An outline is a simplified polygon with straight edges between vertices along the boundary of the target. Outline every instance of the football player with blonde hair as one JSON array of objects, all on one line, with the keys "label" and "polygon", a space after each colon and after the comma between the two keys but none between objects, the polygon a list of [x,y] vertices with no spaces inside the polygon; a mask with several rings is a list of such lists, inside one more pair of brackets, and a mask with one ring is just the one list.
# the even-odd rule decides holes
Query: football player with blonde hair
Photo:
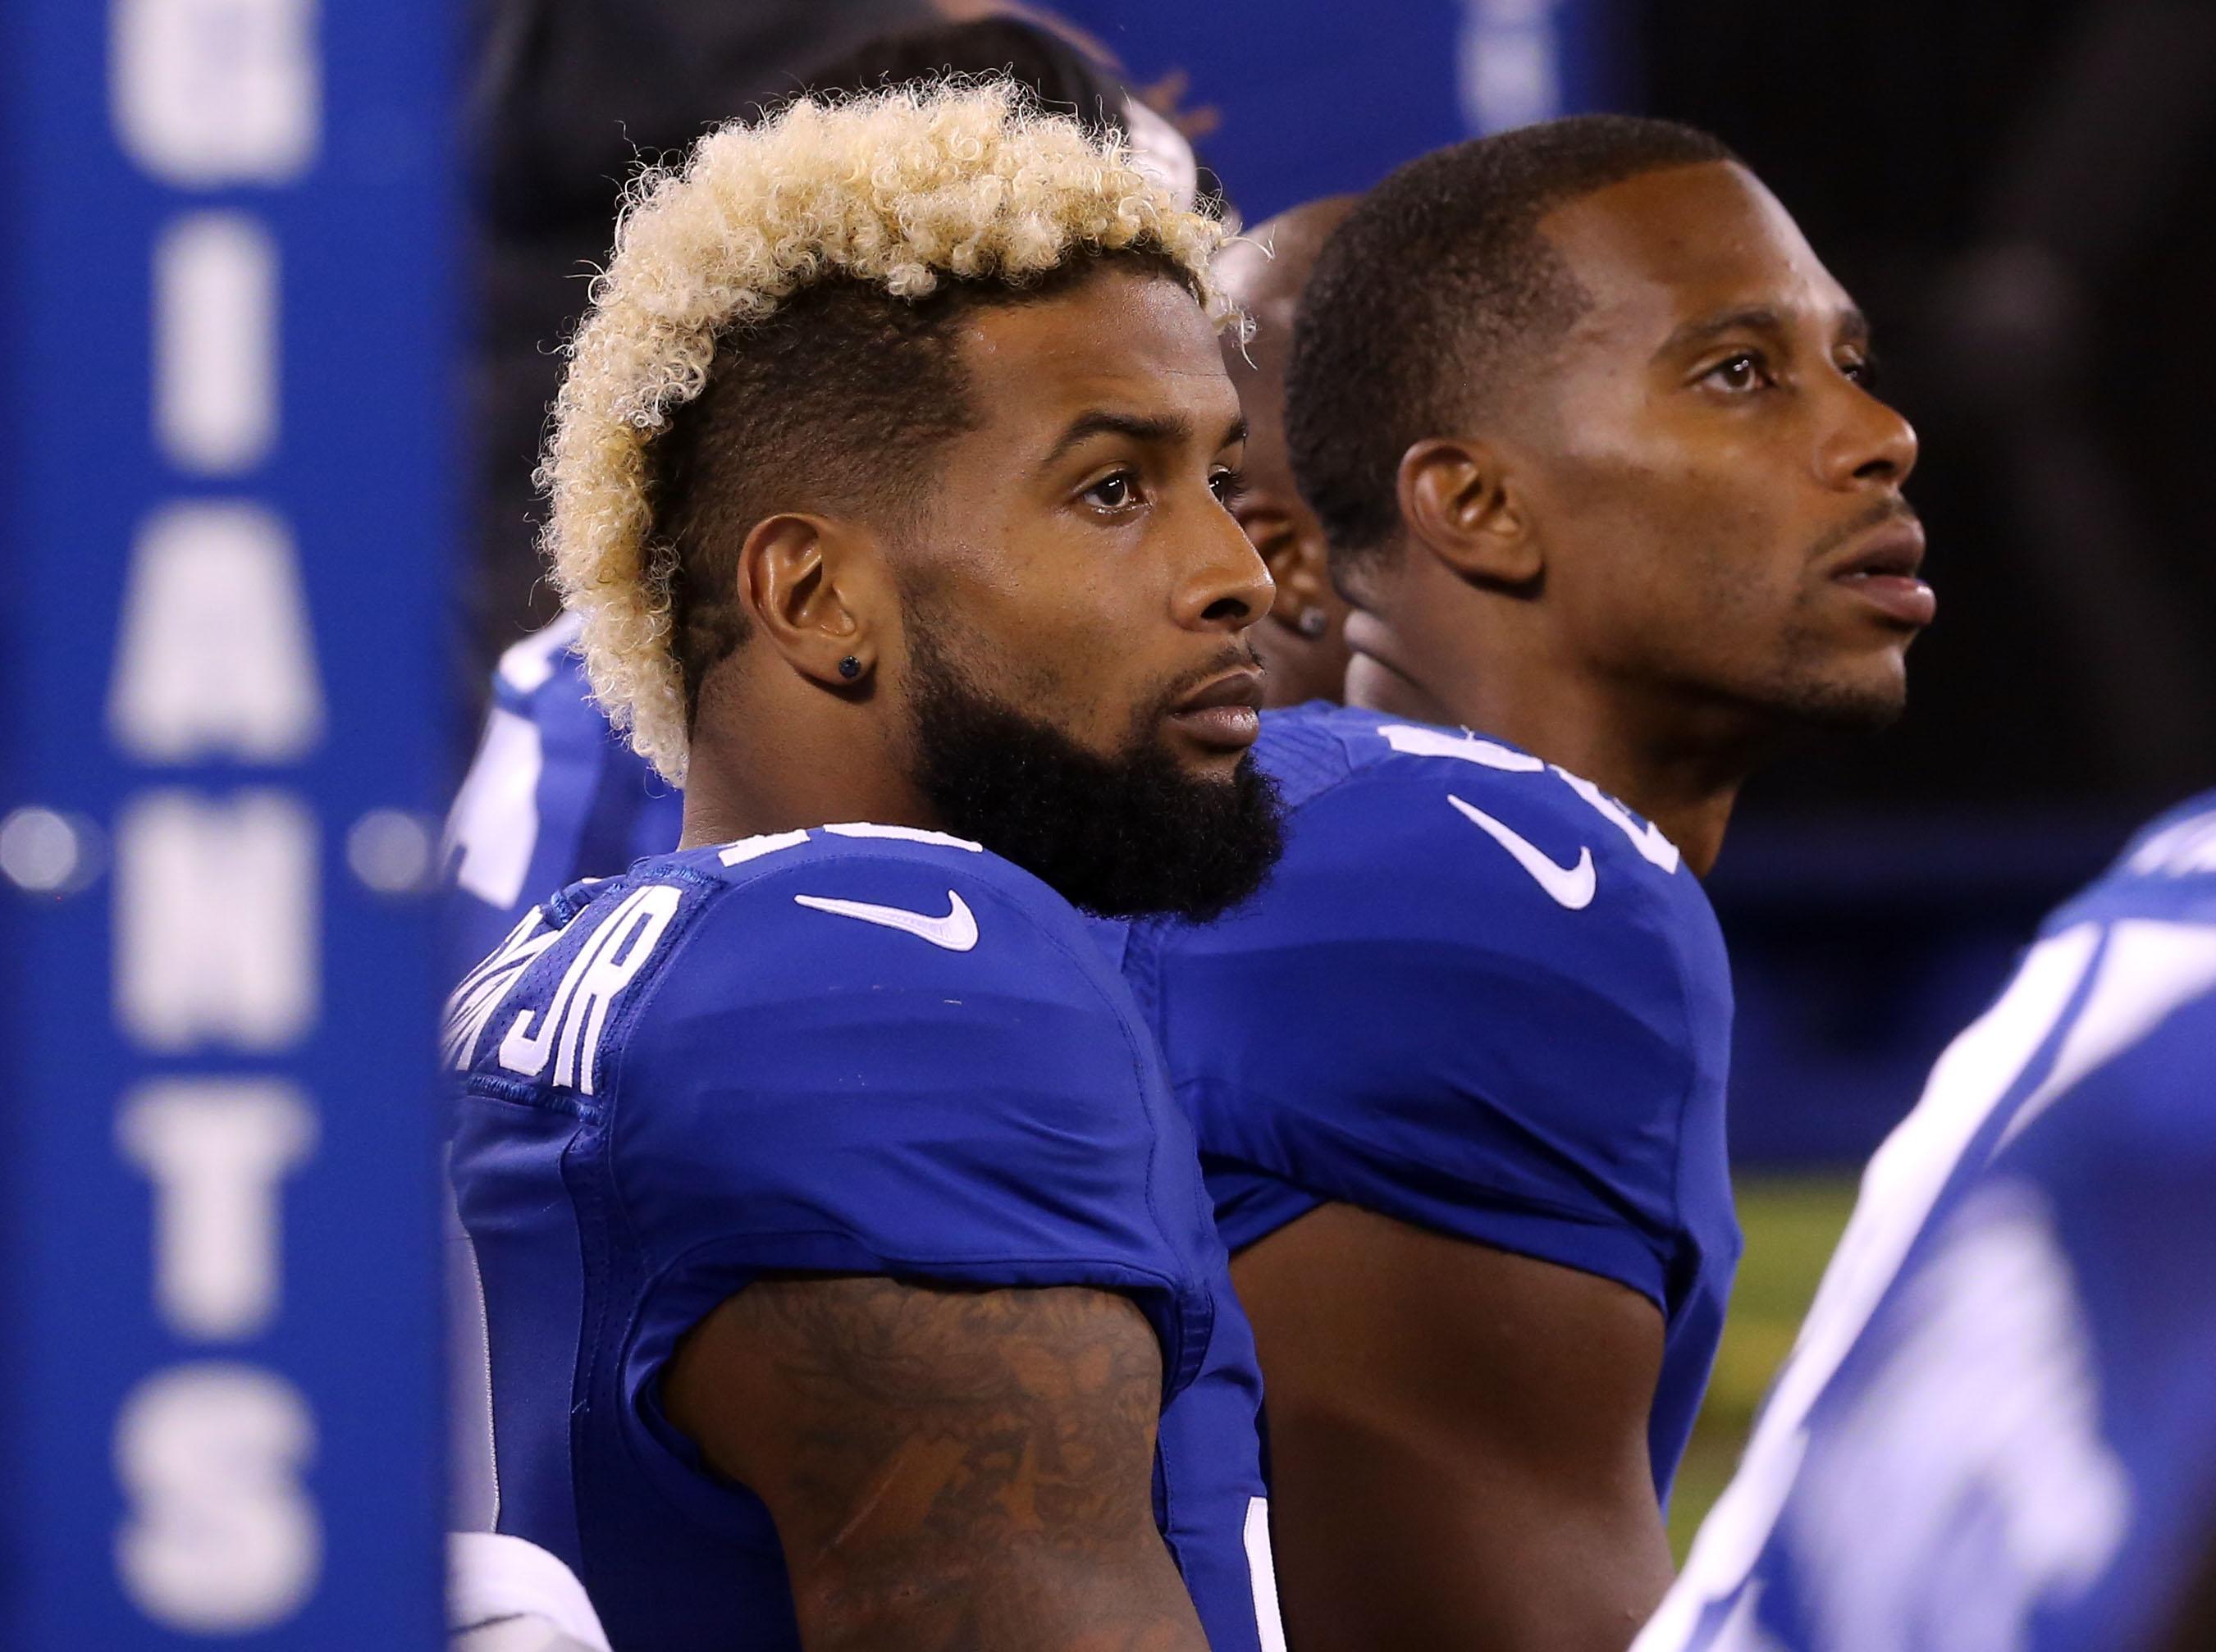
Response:
[{"label": "football player with blonde hair", "polygon": [[1268,575],[1227,510],[1244,430],[1215,341],[1225,315],[1206,273],[1220,231],[1136,169],[1122,144],[985,82],[814,103],[710,134],[680,168],[641,180],[572,353],[542,476],[553,504],[546,545],[601,704],[686,798],[681,847],[551,899],[456,991],[446,1047],[464,1085],[453,1174],[485,1291],[502,1530],[546,1547],[579,1573],[617,1649],[1129,1648],[1246,1652],[1279,1644],[1255,1430],[1259,1385],[1185,1126],[1127,987],[1091,943],[1080,912],[1211,914],[1257,885],[1278,846],[1274,795],[1251,765],[1260,680],[1245,634],[1271,603]]}]

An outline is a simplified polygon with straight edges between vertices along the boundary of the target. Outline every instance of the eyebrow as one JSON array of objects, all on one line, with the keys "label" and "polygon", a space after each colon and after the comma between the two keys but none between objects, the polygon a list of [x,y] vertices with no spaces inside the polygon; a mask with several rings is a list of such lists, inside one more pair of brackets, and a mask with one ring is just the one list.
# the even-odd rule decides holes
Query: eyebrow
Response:
[{"label": "eyebrow", "polygon": [[[1191,422],[1179,415],[1140,415],[1098,409],[1081,414],[1067,427],[1041,462],[1042,468],[1050,466],[1082,442],[1102,434],[1120,435],[1142,445],[1169,446],[1190,443],[1194,434]],[[1248,433],[1248,421],[1242,416],[1233,421],[1217,446],[1228,446],[1245,440]]]},{"label": "eyebrow", "polygon": [[[1672,332],[1656,353],[1659,357],[1690,348],[1735,331],[1748,331],[1782,335],[1788,329],[1782,313],[1770,307],[1755,305],[1688,322]],[[1836,328],[1842,341],[1867,346],[1872,332],[1867,316],[1857,308],[1850,306],[1837,316]]]}]

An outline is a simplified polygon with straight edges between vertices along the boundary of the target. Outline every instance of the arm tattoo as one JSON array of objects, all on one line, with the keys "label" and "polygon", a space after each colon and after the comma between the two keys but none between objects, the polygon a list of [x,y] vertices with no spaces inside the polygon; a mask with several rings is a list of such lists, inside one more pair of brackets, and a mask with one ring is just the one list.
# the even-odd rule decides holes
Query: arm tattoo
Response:
[{"label": "arm tattoo", "polygon": [[1152,1464],[1161,1382],[1159,1348],[1142,1314],[1123,1296],[1086,1288],[963,1290],[873,1278],[766,1278],[729,1300],[694,1332],[673,1364],[665,1391],[671,1417],[699,1440],[711,1462],[765,1498],[779,1527],[809,1649],[990,1651],[1052,1646],[1090,1652],[1203,1652],[1195,1612],[1152,1519]]}]

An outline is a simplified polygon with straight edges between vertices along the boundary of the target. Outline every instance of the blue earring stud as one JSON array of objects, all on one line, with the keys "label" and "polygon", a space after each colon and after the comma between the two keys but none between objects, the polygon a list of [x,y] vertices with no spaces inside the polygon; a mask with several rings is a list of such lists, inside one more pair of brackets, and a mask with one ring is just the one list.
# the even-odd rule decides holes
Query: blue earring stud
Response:
[{"label": "blue earring stud", "polygon": [[851,682],[861,675],[862,666],[858,657],[850,654],[841,659],[837,667],[842,678]]}]

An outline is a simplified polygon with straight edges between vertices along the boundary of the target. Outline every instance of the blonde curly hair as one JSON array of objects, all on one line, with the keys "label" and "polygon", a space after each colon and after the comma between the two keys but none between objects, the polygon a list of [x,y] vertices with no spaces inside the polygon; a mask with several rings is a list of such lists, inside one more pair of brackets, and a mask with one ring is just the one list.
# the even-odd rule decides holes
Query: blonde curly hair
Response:
[{"label": "blonde curly hair", "polygon": [[538,480],[551,507],[542,541],[555,586],[580,622],[579,648],[599,704],[664,778],[682,785],[687,760],[687,701],[673,636],[674,549],[656,542],[650,445],[706,386],[721,339],[766,320],[798,292],[828,279],[858,280],[902,300],[922,300],[949,278],[1024,288],[1078,257],[1124,252],[1154,255],[1176,268],[1219,324],[1230,317],[1208,273],[1223,230],[1213,218],[1186,210],[1135,166],[1124,142],[1043,110],[1012,82],[969,79],[824,102],[801,98],[757,125],[729,124],[703,137],[679,167],[645,169],[628,189],[610,263],[592,286],[592,305],[567,348],[569,361]]}]

